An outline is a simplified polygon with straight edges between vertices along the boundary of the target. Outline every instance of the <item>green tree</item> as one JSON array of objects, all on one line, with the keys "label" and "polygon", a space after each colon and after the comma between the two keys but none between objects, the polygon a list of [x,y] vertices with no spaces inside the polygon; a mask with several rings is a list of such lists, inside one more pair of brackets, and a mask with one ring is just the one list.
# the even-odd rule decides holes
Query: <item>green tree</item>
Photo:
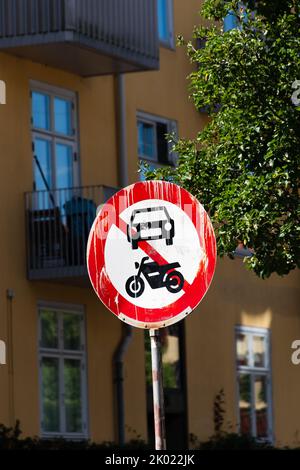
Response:
[{"label": "green tree", "polygon": [[[300,0],[261,0],[244,3],[236,1],[206,0],[203,4],[201,14],[212,22],[209,27],[199,27],[195,28],[193,41],[186,42],[180,37],[179,42],[184,43],[195,70],[190,76],[190,93],[198,111],[205,109],[211,117],[209,124],[192,140],[182,139],[174,143],[178,156],[178,166],[174,168],[164,168],[147,174],[148,178],[171,180],[189,190],[203,203],[213,222],[216,232],[219,256],[231,256],[239,243],[253,250],[253,256],[244,260],[246,265],[262,278],[270,276],[273,272],[284,275],[300,265],[299,186],[300,136],[300,108],[292,103],[293,83],[300,78]],[[238,27],[223,33],[223,19],[229,12],[235,15]]]}]

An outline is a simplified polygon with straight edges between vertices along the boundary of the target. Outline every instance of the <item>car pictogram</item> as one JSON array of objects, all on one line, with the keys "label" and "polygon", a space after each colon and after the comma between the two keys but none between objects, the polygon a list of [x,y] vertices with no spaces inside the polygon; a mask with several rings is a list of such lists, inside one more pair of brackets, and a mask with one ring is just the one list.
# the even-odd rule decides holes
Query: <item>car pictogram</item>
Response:
[{"label": "car pictogram", "polygon": [[138,242],[142,240],[154,240],[165,239],[168,246],[173,244],[173,239],[175,234],[174,221],[170,216],[167,210],[164,206],[137,209],[132,212],[130,222],[127,226],[127,239],[131,244],[133,249],[138,249]]}]

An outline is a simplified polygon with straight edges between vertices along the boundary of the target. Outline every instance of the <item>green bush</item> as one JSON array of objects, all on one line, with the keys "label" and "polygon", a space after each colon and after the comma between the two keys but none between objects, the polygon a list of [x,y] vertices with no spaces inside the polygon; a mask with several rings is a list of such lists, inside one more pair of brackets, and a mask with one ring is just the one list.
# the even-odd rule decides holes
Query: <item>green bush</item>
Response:
[{"label": "green bush", "polygon": [[[61,438],[51,439],[42,439],[37,437],[31,438],[21,438],[22,432],[20,428],[20,422],[16,421],[14,428],[10,428],[0,423],[0,450],[76,450],[108,450],[121,449],[115,442],[104,442],[100,444],[97,444],[87,440],[79,441],[72,441]],[[142,439],[133,439],[127,443],[121,448],[124,450],[145,450],[150,449]]]},{"label": "green bush", "polygon": [[[31,438],[21,438],[20,424],[18,420],[12,429],[0,423],[0,450],[31,450],[35,451],[44,450],[105,451],[113,451],[117,450],[132,451],[138,450],[143,451],[152,450],[146,442],[139,438],[134,439],[127,443],[122,448],[113,442],[105,442],[97,444],[87,440],[79,441],[72,441],[61,438],[53,439],[42,439],[37,437]],[[210,450],[277,450],[270,444],[265,442],[261,442],[250,436],[234,433],[220,432],[204,442],[199,442],[196,436],[190,435],[190,443],[195,450],[205,451]],[[294,450],[300,450],[299,448]]]},{"label": "green bush", "polygon": [[268,450],[275,449],[270,443],[264,442],[259,441],[253,437],[248,435],[242,435],[235,433],[222,433],[211,437],[208,441],[200,443],[195,449],[202,450]]}]

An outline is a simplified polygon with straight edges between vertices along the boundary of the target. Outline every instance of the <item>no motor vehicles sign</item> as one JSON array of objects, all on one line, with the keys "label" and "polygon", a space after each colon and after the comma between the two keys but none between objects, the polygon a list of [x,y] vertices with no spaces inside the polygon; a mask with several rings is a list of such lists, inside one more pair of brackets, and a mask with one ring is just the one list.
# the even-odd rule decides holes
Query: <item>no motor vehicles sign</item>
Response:
[{"label": "no motor vehicles sign", "polygon": [[193,311],[208,290],[214,273],[216,261],[216,245],[214,231],[208,216],[201,204],[187,191],[174,184],[160,181],[149,181],[134,184],[121,190],[106,203],[98,214],[90,233],[87,249],[87,261],[90,280],[97,294],[104,304],[121,320],[135,327],[155,329],[170,325],[180,320]]}]

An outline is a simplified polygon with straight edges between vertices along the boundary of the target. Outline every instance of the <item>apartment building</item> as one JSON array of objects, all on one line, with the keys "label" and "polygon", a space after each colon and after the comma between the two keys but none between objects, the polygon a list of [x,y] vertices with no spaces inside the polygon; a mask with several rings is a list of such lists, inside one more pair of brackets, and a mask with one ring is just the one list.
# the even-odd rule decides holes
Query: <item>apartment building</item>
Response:
[{"label": "apartment building", "polygon": [[[0,78],[6,85],[6,104],[0,105],[1,203],[0,338],[6,342],[8,363],[0,368],[0,422],[10,426],[19,418],[24,435],[45,437],[62,436],[72,439],[88,438],[97,442],[118,440],[124,431],[126,440],[139,436],[153,442],[151,385],[148,335],[135,328],[127,339],[127,349],[124,355],[124,378],[116,375],[124,333],[122,324],[100,303],[89,284],[85,259],[87,236],[98,207],[120,187],[143,178],[138,166],[145,160],[150,166],[175,165],[175,158],[165,139],[165,133],[174,132],[183,137],[194,137],[207,121],[207,115],[196,111],[188,97],[187,76],[193,70],[183,49],[175,48],[176,34],[191,37],[193,26],[202,21],[198,14],[201,2],[194,0],[27,0],[23,2],[0,0]],[[197,310],[184,321],[163,331],[167,441],[169,448],[187,448],[190,434],[206,440],[214,432],[213,411],[214,398],[221,388],[225,391],[225,429],[243,432],[280,444],[297,445],[300,426],[300,368],[291,363],[291,343],[300,337],[299,294],[299,273],[295,272],[284,278],[275,277],[263,282],[245,270],[240,256],[233,261],[219,259],[213,284]],[[123,382],[124,414],[120,413],[115,389],[118,380]]]}]

